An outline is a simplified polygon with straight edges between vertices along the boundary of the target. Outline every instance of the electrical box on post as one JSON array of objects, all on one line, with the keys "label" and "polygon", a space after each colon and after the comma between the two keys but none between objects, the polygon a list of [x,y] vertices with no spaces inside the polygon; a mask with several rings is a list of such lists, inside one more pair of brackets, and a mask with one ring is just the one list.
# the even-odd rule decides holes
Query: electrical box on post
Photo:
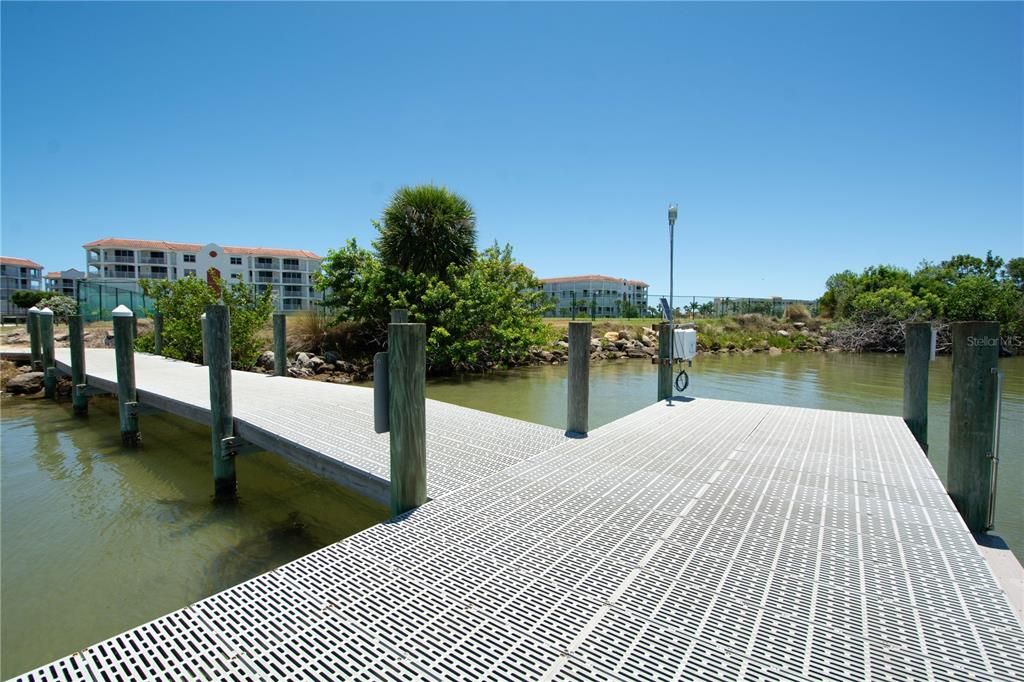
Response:
[{"label": "electrical box on post", "polygon": [[695,329],[681,329],[675,328],[674,331],[673,355],[675,359],[688,361],[693,359],[696,355],[697,349],[697,333]]}]

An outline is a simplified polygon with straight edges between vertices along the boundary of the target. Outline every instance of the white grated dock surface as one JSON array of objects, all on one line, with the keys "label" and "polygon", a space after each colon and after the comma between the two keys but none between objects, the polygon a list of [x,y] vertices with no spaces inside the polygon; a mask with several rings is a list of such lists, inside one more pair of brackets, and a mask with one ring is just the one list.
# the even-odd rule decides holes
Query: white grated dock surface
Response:
[{"label": "white grated dock surface", "polygon": [[655,405],[433,501],[406,518],[383,524],[221,593],[26,675],[22,679],[433,679],[1002,680],[1024,679],[1023,631],[926,459],[899,418],[706,400]]},{"label": "white grated dock surface", "polygon": [[[388,434],[373,433],[373,394],[368,388],[234,371],[232,375],[233,412],[239,435],[384,503],[388,500],[390,461]],[[540,453],[565,440],[563,431],[428,399],[426,412],[428,460],[428,494],[433,497],[449,492]],[[209,395],[207,367],[146,354],[135,354],[136,383],[140,402],[208,423]],[[86,349],[87,382],[102,388],[117,391],[113,349]],[[69,373],[70,350],[56,349],[56,360]],[[140,419],[140,430],[145,444],[145,416]]]}]

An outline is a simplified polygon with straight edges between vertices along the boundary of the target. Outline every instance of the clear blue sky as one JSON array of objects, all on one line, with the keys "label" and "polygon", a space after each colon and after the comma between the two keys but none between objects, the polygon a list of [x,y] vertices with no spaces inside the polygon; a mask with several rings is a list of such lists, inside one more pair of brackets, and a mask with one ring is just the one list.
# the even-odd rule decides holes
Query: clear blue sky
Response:
[{"label": "clear blue sky", "polygon": [[666,203],[678,200],[676,293],[816,297],[829,273],[885,262],[912,267],[922,260],[991,249],[1006,258],[1024,253],[1022,102],[1024,5],[1016,4],[149,4],[2,3],[2,252],[41,261],[48,269],[84,268],[83,242],[110,236],[305,248],[323,253],[353,236],[366,245],[374,234],[370,224],[398,185],[434,181],[464,194],[477,210],[480,243],[509,242],[540,277],[598,272],[647,280],[655,293],[668,290]]}]

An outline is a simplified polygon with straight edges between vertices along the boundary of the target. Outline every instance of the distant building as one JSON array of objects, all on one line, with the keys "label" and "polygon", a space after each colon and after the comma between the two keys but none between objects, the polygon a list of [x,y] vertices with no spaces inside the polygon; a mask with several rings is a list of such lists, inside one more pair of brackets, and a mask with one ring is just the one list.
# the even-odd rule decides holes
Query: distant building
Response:
[{"label": "distant building", "polygon": [[0,316],[4,321],[24,318],[27,314],[27,309],[15,306],[10,300],[11,293],[20,290],[43,291],[42,266],[34,261],[21,258],[7,257],[0,257]]},{"label": "distant building", "polygon": [[202,244],[117,238],[110,237],[83,244],[86,253],[87,279],[91,282],[138,290],[138,281],[145,279],[176,280],[191,276],[205,279],[211,268],[226,282],[241,281],[252,284],[259,292],[269,288],[274,291],[276,309],[285,311],[310,310],[315,296],[312,275],[319,270],[321,258],[316,254],[306,250],[253,247],[223,246],[214,243]]},{"label": "distant building", "polygon": [[599,275],[579,275],[581,276],[540,279],[544,292],[556,307],[546,315],[558,317],[570,317],[573,313],[573,304],[575,300],[576,314],[590,316],[592,307],[595,317],[617,317],[622,315],[632,307],[639,313],[646,311],[648,304],[648,284],[642,281]]},{"label": "distant building", "polygon": [[72,268],[63,271],[46,273],[44,282],[46,291],[55,292],[68,297],[75,298],[76,294],[76,281],[85,278],[85,273],[76,269]]}]

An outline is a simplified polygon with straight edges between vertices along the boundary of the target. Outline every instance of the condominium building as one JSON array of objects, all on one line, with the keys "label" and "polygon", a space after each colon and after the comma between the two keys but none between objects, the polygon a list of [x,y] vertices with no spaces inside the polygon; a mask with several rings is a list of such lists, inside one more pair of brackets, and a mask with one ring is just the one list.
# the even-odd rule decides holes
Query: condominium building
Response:
[{"label": "condominium building", "polygon": [[548,312],[546,316],[568,317],[572,315],[575,307],[575,314],[614,317],[626,314],[637,314],[647,311],[648,284],[642,281],[599,275],[581,275],[579,276],[541,279],[543,291],[554,305],[553,309]]},{"label": "condominium building", "polygon": [[5,321],[23,319],[27,314],[27,310],[14,305],[10,300],[11,293],[20,290],[43,291],[42,265],[28,259],[9,257],[0,257],[0,317]]},{"label": "condominium building", "polygon": [[76,282],[81,279],[85,278],[85,273],[73,268],[57,272],[50,272],[45,275],[44,282],[46,291],[53,292],[66,296],[74,298],[76,295]]},{"label": "condominium building", "polygon": [[224,246],[214,243],[203,244],[116,238],[109,237],[85,244],[88,281],[137,289],[137,282],[146,279],[176,280],[191,276],[205,279],[211,270],[225,282],[241,281],[251,283],[260,293],[269,287],[273,292],[277,309],[287,311],[310,310],[317,296],[313,288],[312,275],[319,270],[321,258],[316,254],[305,250],[231,246]]}]

